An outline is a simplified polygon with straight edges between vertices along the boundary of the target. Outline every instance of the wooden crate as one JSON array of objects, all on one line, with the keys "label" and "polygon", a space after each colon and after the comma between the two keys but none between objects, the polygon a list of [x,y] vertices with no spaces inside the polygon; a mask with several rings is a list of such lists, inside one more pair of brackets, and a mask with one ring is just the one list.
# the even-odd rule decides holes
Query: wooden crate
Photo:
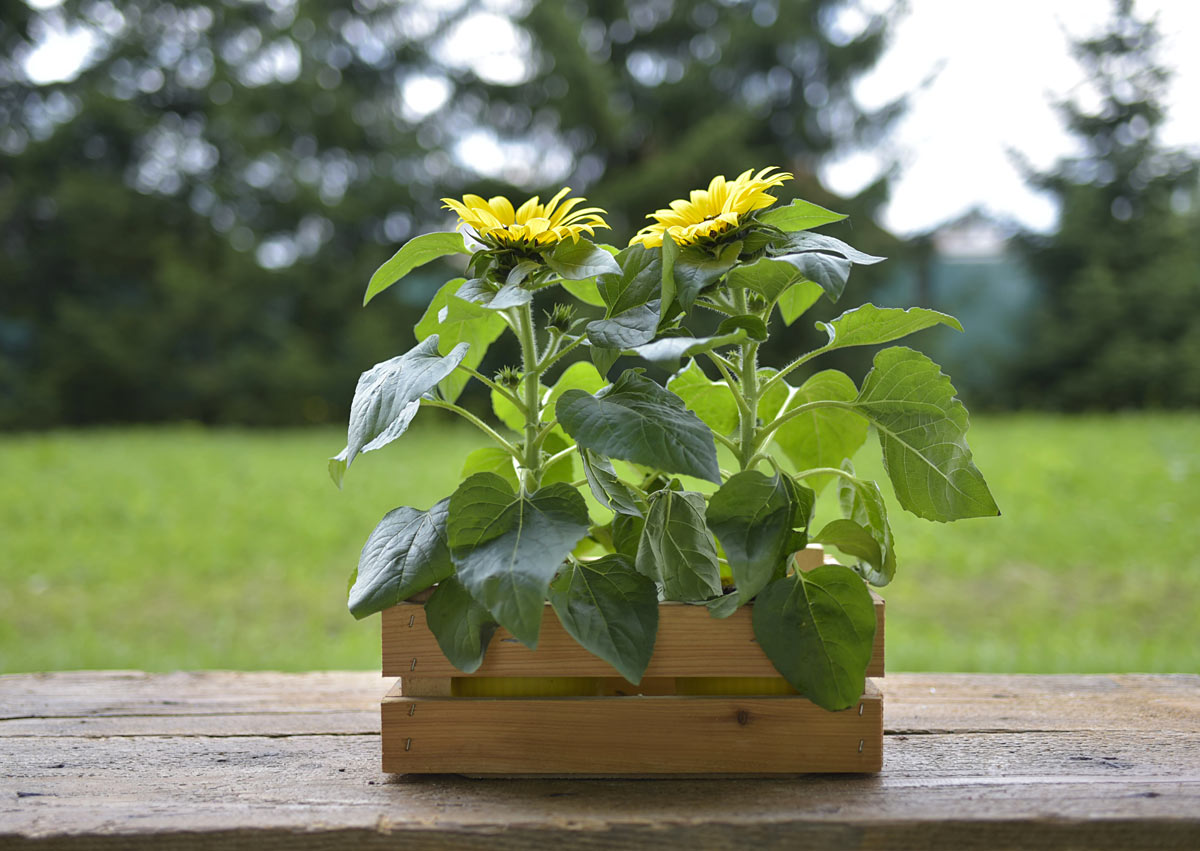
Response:
[{"label": "wooden crate", "polygon": [[[453,773],[477,776],[545,775],[594,776],[766,775],[819,772],[846,773],[878,772],[882,764],[882,695],[872,679],[854,708],[829,713],[796,694],[779,676],[754,639],[751,607],[743,607],[728,619],[712,619],[704,607],[662,602],[655,651],[642,681],[636,686],[622,679],[611,666],[583,649],[567,634],[547,604],[536,651],[528,649],[502,628],[496,631],[481,667],[468,676],[446,661],[426,623],[422,602],[407,602],[383,611],[383,675],[401,678],[382,703],[383,771],[390,773]],[[878,627],[868,677],[884,676],[884,601],[872,591]],[[820,563],[821,553],[809,551],[796,560],[802,570]]]}]

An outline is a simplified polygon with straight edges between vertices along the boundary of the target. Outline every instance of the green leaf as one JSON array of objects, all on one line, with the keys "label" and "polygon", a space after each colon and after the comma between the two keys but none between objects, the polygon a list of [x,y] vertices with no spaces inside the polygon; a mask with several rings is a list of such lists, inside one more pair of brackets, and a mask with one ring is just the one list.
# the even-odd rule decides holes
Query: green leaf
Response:
[{"label": "green leaf", "polygon": [[550,601],[565,630],[585,649],[612,665],[623,678],[632,683],[639,683],[653,653],[658,623],[658,596],[654,581],[638,573],[629,559],[621,555],[610,555],[593,562],[569,564],[550,585]]},{"label": "green leaf", "polygon": [[601,307],[605,306],[604,300],[600,294],[596,277],[590,277],[579,281],[561,280],[561,286],[575,298],[590,306]]},{"label": "green leaf", "polygon": [[901,506],[920,517],[942,522],[971,517],[999,515],[999,510],[980,471],[975,465],[965,438],[968,416],[949,379],[931,359],[907,347],[892,347],[878,352],[854,406],[874,423],[882,446],[884,464]]},{"label": "green leaf", "polygon": [[523,259],[510,269],[505,279],[505,284],[508,285],[520,284],[541,267],[541,264],[536,261],[528,259]]},{"label": "green leaf", "polygon": [[450,576],[454,569],[446,543],[446,524],[448,499],[442,499],[427,512],[404,506],[387,513],[369,537],[361,552],[355,581],[349,592],[348,607],[353,617],[360,619],[402,601]]},{"label": "green leaf", "polygon": [[484,605],[496,620],[527,646],[536,648],[547,588],[555,573],[588,528],[587,506],[581,494],[569,485],[559,483],[540,488],[532,494],[516,494],[502,477],[489,473],[478,473],[465,480],[449,499],[448,541],[459,579],[477,601]]},{"label": "green leaf", "polygon": [[779,475],[769,476],[754,469],[733,474],[711,497],[706,514],[707,524],[719,541],[725,553],[737,588],[739,604],[746,603],[771,581],[786,575],[789,549],[797,506],[793,502],[790,491]]},{"label": "green leaf", "polygon": [[622,353],[621,349],[601,347],[602,346],[592,346],[588,348],[591,361],[602,376],[606,376]]},{"label": "green leaf", "polygon": [[[661,303],[667,307],[666,313],[670,314],[670,310],[676,299],[677,291],[674,275],[675,263],[680,253],[680,248],[669,233],[664,232],[661,249]],[[673,315],[669,314],[667,318],[674,319]]]},{"label": "green leaf", "polygon": [[519,487],[519,480],[514,465],[514,460],[511,454],[505,449],[494,446],[487,446],[474,450],[466,457],[460,476],[465,479],[477,473],[486,472],[498,475],[505,479],[515,492]]},{"label": "green leaf", "polygon": [[[840,467],[845,459],[851,458],[866,441],[868,430],[866,421],[852,410],[836,407],[817,407],[788,421],[775,432],[774,438],[792,463],[801,471],[818,467]],[[826,370],[814,374],[790,396],[785,411],[818,400],[832,400],[851,403],[858,396],[858,389],[849,377],[837,370]],[[809,483],[818,494],[831,479],[832,474],[821,474],[808,477]]]},{"label": "green leaf", "polygon": [[759,215],[757,220],[786,232],[806,230],[845,219],[846,215],[833,212],[805,200],[796,199],[789,206],[775,208]]},{"label": "green leaf", "polygon": [[947,325],[961,332],[963,327],[954,317],[936,311],[920,308],[901,309],[897,308],[878,308],[871,304],[865,304],[860,307],[848,311],[828,323],[818,322],[816,327],[825,331],[829,339],[823,349],[828,350],[886,343],[938,324]]},{"label": "green leaf", "polygon": [[848,259],[836,255],[819,252],[806,252],[780,255],[773,259],[792,265],[802,278],[815,282],[820,286],[830,301],[835,302],[841,297],[848,279],[852,264]]},{"label": "green leaf", "polygon": [[635,559],[638,549],[643,528],[645,524],[644,517],[631,514],[618,513],[614,515],[611,527],[613,545],[617,553],[624,555],[631,559]]},{"label": "green leaf", "polygon": [[474,673],[482,663],[488,645],[498,624],[485,607],[479,604],[455,577],[451,576],[441,581],[425,605],[426,623],[446,658],[457,668],[465,673]]},{"label": "green leaf", "polygon": [[660,317],[659,312],[660,302],[656,299],[645,304],[634,307],[609,319],[596,320],[587,324],[586,331],[589,341],[593,346],[618,350],[631,349],[649,342],[655,337]]},{"label": "green leaf", "polygon": [[803,232],[790,234],[782,243],[777,243],[774,248],[784,254],[793,254],[799,252],[826,252],[839,255],[856,265],[871,265],[884,261],[885,257],[871,255],[854,248],[840,239],[823,234]]},{"label": "green leaf", "polygon": [[856,565],[856,570],[872,585],[885,586],[895,577],[896,561],[885,503],[879,486],[875,482],[854,477],[854,465],[847,459],[841,467],[851,476],[838,478],[838,496],[843,515],[866,529],[876,542],[881,558],[877,561],[867,560]]},{"label": "green leaf", "polygon": [[533,300],[533,293],[516,283],[507,283],[488,299],[483,299],[477,302],[481,306],[493,311],[505,310],[514,307],[519,307],[529,303]]},{"label": "green leaf", "polygon": [[[447,282],[434,297],[426,311],[414,329],[417,339],[422,340],[436,334],[440,353],[446,354],[460,343],[468,343],[470,347],[463,361],[464,366],[477,369],[491,344],[507,327],[499,314],[457,297],[471,282],[460,278]],[[441,384],[441,390],[446,399],[454,402],[471,377],[463,372],[452,372]]]},{"label": "green leaf", "polygon": [[576,242],[566,241],[561,242],[551,251],[543,255],[546,265],[564,280],[580,281],[603,274],[621,274],[621,267],[609,252],[585,239],[580,239]]},{"label": "green leaf", "polygon": [[[823,545],[835,547],[844,554],[860,560],[855,569],[862,576],[864,567],[874,573],[881,573],[877,566],[883,566],[885,558],[878,542],[869,529],[849,519],[837,519],[827,523],[812,540]],[[894,561],[891,566],[894,575]]]},{"label": "green leaf", "polygon": [[646,248],[638,243],[623,250],[615,258],[620,268],[619,273],[602,275],[597,278],[598,289],[608,309],[607,317],[615,316],[653,300],[660,300],[663,286],[663,260],[661,251]]},{"label": "green leaf", "polygon": [[335,483],[340,487],[346,470],[360,452],[369,452],[383,447],[404,433],[418,411],[420,397],[433,388],[463,361],[468,349],[466,344],[458,344],[444,358],[438,354],[439,339],[434,335],[420,342],[409,352],[376,365],[360,375],[352,402],[348,431],[347,446],[331,460],[329,469]]},{"label": "green leaf", "polygon": [[812,281],[803,280],[796,286],[790,289],[781,296],[778,302],[778,306],[785,325],[791,325],[813,305],[820,297],[823,292],[822,286]]},{"label": "green leaf", "polygon": [[756,374],[761,392],[757,411],[757,415],[764,423],[768,423],[775,419],[782,410],[788,400],[792,387],[784,381],[777,382],[763,393],[761,389],[778,371],[772,368],[760,368]]},{"label": "green leaf", "polygon": [[735,327],[728,332],[714,336],[700,338],[688,336],[664,337],[643,345],[636,346],[632,350],[641,357],[651,362],[669,364],[677,362],[686,357],[690,357],[725,346],[736,345],[751,339],[745,328]]},{"label": "green leaf", "polygon": [[637,571],[661,583],[663,599],[689,602],[702,602],[721,594],[720,572],[715,542],[704,521],[705,502],[702,494],[665,488],[649,495],[649,506],[637,552],[635,564]]},{"label": "green leaf", "polygon": [[807,280],[802,272],[794,265],[788,262],[768,257],[763,257],[750,264],[737,266],[729,272],[728,283],[731,288],[752,290],[769,302],[778,298],[796,284]]},{"label": "green leaf", "polygon": [[758,643],[781,675],[802,694],[821,707],[831,711],[849,708],[858,701],[865,687],[865,673],[872,654],[876,622],[873,602],[870,593],[860,577],[850,569],[839,565],[822,565],[810,571],[800,571],[771,583],[757,596],[753,608],[753,626]]},{"label": "green leaf", "polygon": [[[543,469],[541,482],[542,486],[558,483],[571,484],[576,478],[574,460],[574,453],[566,455]],[[544,438],[543,449],[547,454],[552,455],[567,449],[571,445],[563,434],[557,430],[553,430]]]},{"label": "green leaf", "polygon": [[375,296],[403,278],[414,269],[440,257],[455,254],[472,254],[470,250],[466,248],[462,233],[433,233],[417,236],[401,247],[399,251],[377,269],[370,279],[364,298],[363,305],[369,303]]},{"label": "green leaf", "polygon": [[582,447],[579,451],[584,473],[592,492],[598,502],[605,507],[615,512],[643,516],[643,507],[640,498],[630,487],[620,480],[608,459]]},{"label": "green leaf", "polygon": [[668,380],[667,388],[679,396],[688,409],[692,411],[715,432],[724,435],[733,431],[739,424],[738,410],[729,386],[722,381],[711,381],[694,360]]},{"label": "green leaf", "polygon": [[732,334],[739,330],[744,331],[747,339],[756,342],[765,342],[768,338],[768,330],[765,322],[759,317],[750,313],[726,317],[718,326],[716,334],[721,335]]},{"label": "green leaf", "polygon": [[567,367],[544,397],[542,419],[546,421],[553,420],[556,416],[556,407],[558,399],[568,390],[577,389],[592,394],[604,387],[607,382],[600,374],[594,365],[588,362],[578,361]]},{"label": "green leaf", "polygon": [[712,432],[697,416],[686,408],[680,398],[640,374],[640,370],[626,370],[614,384],[593,396],[579,390],[568,390],[557,402],[558,419],[563,428],[580,446],[607,457],[644,464],[668,472],[689,475],[719,483],[720,474]]},{"label": "green leaf", "polygon": [[705,289],[714,284],[735,266],[741,249],[741,242],[735,242],[721,247],[716,257],[702,249],[692,246],[681,248],[674,260],[671,274],[675,285],[675,297],[685,312],[690,310],[697,296]]}]

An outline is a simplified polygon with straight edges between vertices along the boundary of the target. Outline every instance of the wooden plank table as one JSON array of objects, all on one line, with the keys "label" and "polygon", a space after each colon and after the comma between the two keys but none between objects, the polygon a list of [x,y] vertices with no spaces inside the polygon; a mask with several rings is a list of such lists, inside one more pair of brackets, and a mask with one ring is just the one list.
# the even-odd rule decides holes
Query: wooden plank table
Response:
[{"label": "wooden plank table", "polygon": [[687,848],[1056,848],[1200,849],[1200,676],[1075,676],[889,675],[885,682],[885,763],[882,775],[726,780],[472,780],[451,776],[408,779],[379,773],[379,700],[389,684],[373,673],[202,673],[77,672],[0,677],[0,848],[311,849],[360,848]]}]

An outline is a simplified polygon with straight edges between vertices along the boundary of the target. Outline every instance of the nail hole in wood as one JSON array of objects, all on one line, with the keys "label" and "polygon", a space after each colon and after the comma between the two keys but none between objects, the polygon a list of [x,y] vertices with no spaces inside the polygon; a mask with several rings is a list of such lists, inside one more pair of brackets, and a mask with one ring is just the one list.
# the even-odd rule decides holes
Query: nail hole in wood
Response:
[{"label": "nail hole in wood", "polygon": [[746,710],[742,709],[737,711],[736,718],[738,724],[744,726],[748,724],[750,719],[750,715]]}]

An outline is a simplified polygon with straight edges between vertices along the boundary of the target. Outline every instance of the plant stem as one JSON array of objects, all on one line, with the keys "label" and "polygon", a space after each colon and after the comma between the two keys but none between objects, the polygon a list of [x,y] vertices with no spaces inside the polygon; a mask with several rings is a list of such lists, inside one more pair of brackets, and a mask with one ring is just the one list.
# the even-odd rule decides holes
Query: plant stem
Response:
[{"label": "plant stem", "polygon": [[794,418],[817,408],[824,407],[836,407],[845,409],[862,415],[852,403],[832,400],[816,400],[790,409],[759,430],[757,439],[758,445],[765,445],[773,433],[784,424]]},{"label": "plant stem", "polygon": [[795,474],[795,478],[803,478],[815,475],[828,474],[836,475],[852,480],[856,478],[846,471],[839,468],[829,467],[819,467],[802,471]]},{"label": "plant stem", "polygon": [[[741,395],[745,405],[740,406],[739,417],[740,426],[738,459],[743,471],[749,469],[757,449],[756,441],[758,424],[757,415],[759,392],[757,381],[757,357],[758,343],[748,342],[741,344]],[[745,313],[747,309],[746,295],[744,289],[737,289],[733,291],[735,309],[740,313]]]},{"label": "plant stem", "polygon": [[443,401],[430,399],[420,399],[421,405],[452,411],[465,419],[481,430],[510,454],[518,461],[522,461],[522,453],[518,448],[469,411],[455,404]]},{"label": "plant stem", "polygon": [[523,401],[510,390],[483,375],[476,370],[459,363],[455,368],[468,374],[504,397],[520,409],[524,405]]},{"label": "plant stem", "polygon": [[784,367],[771,377],[763,386],[762,391],[765,392],[778,383],[782,382],[787,375],[797,368],[823,353],[827,350],[826,347],[821,347],[798,357]]},{"label": "plant stem", "polygon": [[540,401],[538,371],[538,353],[531,305],[527,303],[518,308],[513,308],[513,317],[520,341],[522,360],[525,423],[522,463],[522,488],[529,492],[536,490],[540,484],[542,470],[539,433],[540,423]]}]

